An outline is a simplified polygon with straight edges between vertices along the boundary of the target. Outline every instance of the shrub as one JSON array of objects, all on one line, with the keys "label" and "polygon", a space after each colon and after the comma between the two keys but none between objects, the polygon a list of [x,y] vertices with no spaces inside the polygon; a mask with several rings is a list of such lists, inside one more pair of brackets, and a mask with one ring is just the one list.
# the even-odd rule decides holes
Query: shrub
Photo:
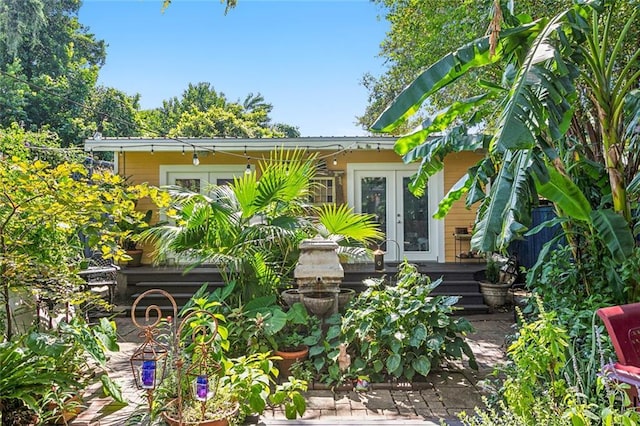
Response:
[{"label": "shrub", "polygon": [[405,262],[399,266],[398,281],[395,286],[384,286],[384,280],[372,280],[370,287],[359,295],[343,318],[342,328],[343,334],[352,354],[352,368],[356,374],[360,372],[370,375],[372,380],[384,379],[389,376],[412,380],[416,373],[426,376],[434,366],[446,359],[461,359],[463,354],[467,356],[472,367],[477,368],[474,355],[462,336],[474,330],[471,325],[465,318],[451,316],[455,304],[460,298],[456,296],[434,296],[430,293],[440,284],[441,280],[431,282],[428,276],[418,273],[417,268]]}]

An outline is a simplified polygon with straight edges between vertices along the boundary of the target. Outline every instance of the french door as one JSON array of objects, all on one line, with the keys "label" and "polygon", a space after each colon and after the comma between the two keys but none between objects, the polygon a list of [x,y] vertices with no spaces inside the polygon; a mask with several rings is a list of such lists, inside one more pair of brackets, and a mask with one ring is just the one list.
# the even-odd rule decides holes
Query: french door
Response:
[{"label": "french door", "polygon": [[351,178],[348,187],[350,194],[350,204],[354,206],[357,212],[373,214],[381,230],[385,235],[386,241],[381,248],[386,252],[385,259],[399,261],[406,259],[412,261],[434,261],[443,260],[442,223],[431,218],[437,207],[437,202],[441,196],[441,176],[436,175],[431,179],[423,197],[415,197],[408,188],[411,177],[415,172],[415,168],[404,168],[398,169],[396,165],[372,164],[354,164],[348,173]]}]

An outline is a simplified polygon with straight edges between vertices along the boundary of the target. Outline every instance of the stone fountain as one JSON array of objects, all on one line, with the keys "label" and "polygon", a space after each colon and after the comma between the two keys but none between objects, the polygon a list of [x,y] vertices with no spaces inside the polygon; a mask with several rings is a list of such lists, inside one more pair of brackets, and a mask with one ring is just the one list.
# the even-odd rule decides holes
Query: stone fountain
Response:
[{"label": "stone fountain", "polygon": [[309,311],[319,317],[323,318],[338,312],[339,307],[340,285],[344,277],[344,271],[340,263],[337,252],[338,244],[333,241],[319,237],[302,241],[300,245],[300,256],[294,272],[294,277],[298,287],[297,292],[299,299]]}]

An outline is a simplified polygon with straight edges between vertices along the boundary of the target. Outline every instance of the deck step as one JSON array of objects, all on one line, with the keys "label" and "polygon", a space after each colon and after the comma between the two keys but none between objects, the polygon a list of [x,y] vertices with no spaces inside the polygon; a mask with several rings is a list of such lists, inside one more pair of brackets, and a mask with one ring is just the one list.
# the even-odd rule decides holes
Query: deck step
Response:
[{"label": "deck step", "polygon": [[[208,283],[208,290],[212,291],[224,285],[220,271],[216,268],[207,266],[195,268],[184,274],[184,268],[176,267],[155,267],[144,266],[137,268],[125,268],[119,271],[119,290],[126,289],[126,294],[119,294],[119,302],[131,305],[134,299],[145,291],[154,288],[160,288],[173,295],[180,307],[200,288],[203,283]],[[418,265],[418,269],[422,273],[430,276],[432,280],[442,278],[443,282],[433,290],[433,295],[457,295],[462,297],[457,306],[465,308],[465,313],[486,313],[489,309],[484,305],[477,281],[477,273],[483,269],[483,265],[473,264],[450,263],[446,264],[430,263]],[[393,282],[394,276],[397,272],[397,264],[386,264],[386,271],[375,271],[372,264],[344,264],[345,277],[341,285],[344,288],[349,288],[361,292],[367,288],[362,282],[369,278],[380,278],[385,276]],[[150,300],[161,303],[158,295]]]}]

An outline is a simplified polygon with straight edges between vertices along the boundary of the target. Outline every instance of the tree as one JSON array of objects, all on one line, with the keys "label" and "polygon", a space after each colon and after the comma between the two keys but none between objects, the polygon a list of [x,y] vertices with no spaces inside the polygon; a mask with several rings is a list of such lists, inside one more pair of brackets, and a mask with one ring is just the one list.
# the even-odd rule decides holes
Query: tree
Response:
[{"label": "tree", "polygon": [[103,65],[105,57],[105,45],[79,23],[77,16],[81,0],[48,1],[42,0],[4,0],[0,5],[0,76],[9,89],[0,101],[11,108],[0,108],[0,126],[7,126],[15,121],[22,121],[27,128],[35,131],[47,126],[60,135],[64,145],[80,142],[72,121],[82,114],[82,106],[95,84],[99,67]]},{"label": "tree", "polygon": [[282,137],[296,137],[300,135],[295,127],[279,123],[272,126],[269,114],[274,106],[264,101],[263,95],[249,93],[243,101],[230,102],[222,92],[217,92],[211,84],[206,82],[201,82],[196,84],[190,83],[188,87],[182,94],[180,98],[176,97],[163,101],[163,107],[156,109],[142,112],[139,117],[145,130],[159,134],[175,137],[246,137],[259,138]]},{"label": "tree", "polygon": [[76,129],[76,133],[83,138],[91,137],[98,130],[104,137],[127,137],[140,135],[140,129],[141,123],[138,115],[140,106],[140,94],[130,96],[116,89],[102,86],[96,86],[90,92],[80,116],[73,122]]},{"label": "tree", "polygon": [[2,335],[10,341],[15,332],[12,320],[15,311],[10,301],[13,288],[25,288],[28,292],[50,300],[78,303],[84,300],[79,290],[83,281],[77,275],[79,261],[83,256],[85,242],[91,248],[100,251],[105,258],[125,259],[124,249],[118,245],[123,233],[114,224],[122,220],[143,222],[144,213],[135,210],[135,201],[143,197],[150,197],[159,205],[165,205],[168,199],[166,194],[145,185],[127,187],[120,176],[104,171],[90,174],[80,163],[63,163],[54,167],[40,160],[30,161],[14,156],[0,158],[0,199],[0,298],[3,308]]},{"label": "tree", "polygon": [[[552,17],[501,30],[498,39],[488,35],[465,45],[428,67],[381,115],[373,127],[376,131],[391,132],[432,95],[474,69],[502,61],[505,71],[502,80],[484,86],[488,89],[481,95],[456,101],[439,114],[425,121],[420,129],[398,140],[395,149],[408,162],[422,159],[423,163],[411,188],[419,192],[430,175],[441,169],[444,157],[451,152],[487,148],[487,155],[464,176],[441,203],[440,216],[444,215],[453,201],[467,193],[467,205],[481,201],[472,241],[474,248],[483,251],[505,250],[510,241],[520,237],[530,227],[531,211],[541,195],[554,202],[565,237],[572,245],[577,263],[586,255],[603,262],[602,272],[619,300],[633,300],[640,292],[640,284],[635,277],[625,283],[614,266],[632,257],[634,244],[633,233],[640,219],[630,213],[627,184],[638,182],[637,124],[640,116],[640,93],[638,89],[640,48],[633,41],[634,21],[640,12],[638,2],[608,1],[577,4]],[[489,99],[495,99],[501,107],[495,116],[480,116],[493,125],[483,134],[472,134],[456,121],[466,112],[483,112],[481,106]],[[483,190],[490,181],[492,186],[487,194]],[[428,137],[435,132],[442,132],[442,136]],[[540,255],[542,260],[550,246]]]},{"label": "tree", "polygon": [[[369,128],[376,118],[415,77],[423,69],[467,41],[480,37],[486,33],[491,19],[491,2],[484,0],[451,1],[443,0],[374,0],[377,4],[384,7],[386,20],[390,23],[390,30],[381,45],[379,55],[388,66],[384,74],[378,77],[368,74],[363,77],[362,84],[369,92],[369,100],[364,114],[356,119],[365,128]],[[467,97],[479,93],[478,80],[483,79],[493,79],[501,74],[500,64],[480,70],[476,69],[461,77],[454,90],[448,88],[433,94],[423,108],[425,114],[431,114],[460,97]],[[570,0],[557,1],[553,0],[527,0],[515,2],[520,14],[534,15],[546,12],[553,14],[570,4]],[[401,134],[413,128],[421,120],[419,115],[395,130],[393,134]],[[507,15],[506,19],[513,24],[514,18]]]}]

